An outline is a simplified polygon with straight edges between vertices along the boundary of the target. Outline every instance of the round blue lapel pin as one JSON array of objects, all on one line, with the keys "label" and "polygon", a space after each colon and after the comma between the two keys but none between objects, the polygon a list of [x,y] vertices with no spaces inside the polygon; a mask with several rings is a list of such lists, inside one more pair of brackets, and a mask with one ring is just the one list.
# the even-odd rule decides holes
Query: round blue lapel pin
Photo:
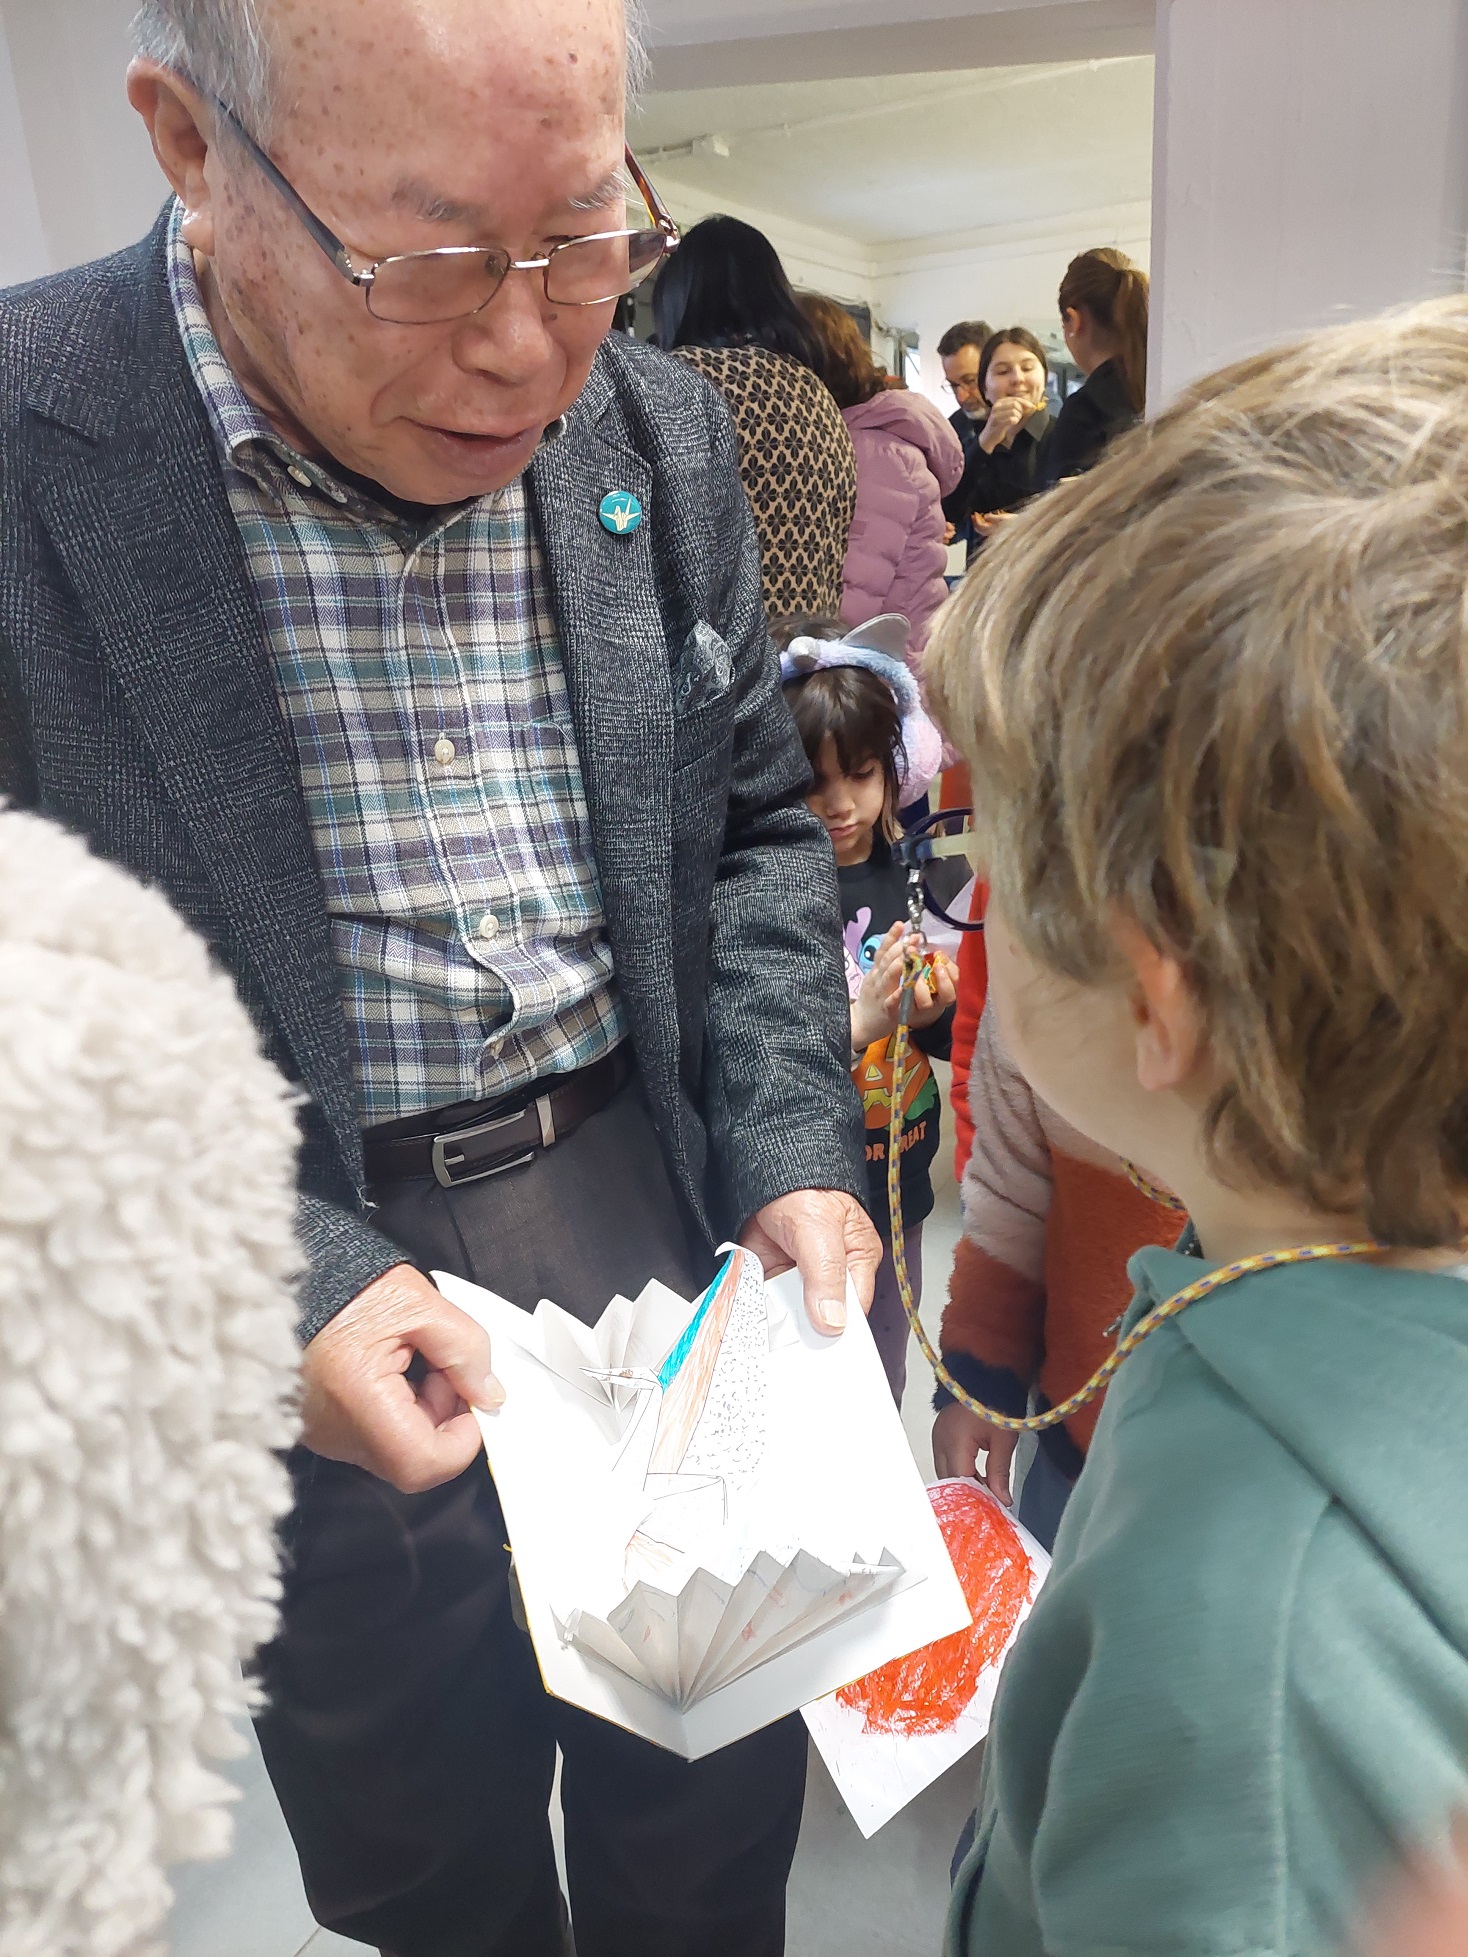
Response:
[{"label": "round blue lapel pin", "polygon": [[599,505],[599,519],[608,532],[618,535],[630,534],[640,526],[643,520],[643,509],[639,499],[632,492],[617,490],[607,494]]}]

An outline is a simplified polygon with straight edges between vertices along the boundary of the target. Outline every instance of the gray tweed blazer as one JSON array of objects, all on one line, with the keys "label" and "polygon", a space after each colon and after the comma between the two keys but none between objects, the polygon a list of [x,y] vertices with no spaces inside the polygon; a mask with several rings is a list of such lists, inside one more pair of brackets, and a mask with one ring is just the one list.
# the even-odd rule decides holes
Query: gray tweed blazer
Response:
[{"label": "gray tweed blazer", "polygon": [[[363,1205],[359,1116],[321,886],[259,618],[202,404],[188,371],[167,294],[162,219],[146,241],[118,255],[0,295],[0,793],[82,832],[97,851],[165,890],[234,977],[270,1057],[304,1088],[300,1229],[311,1266],[301,1296],[304,1338],[401,1256],[372,1226]],[[554,595],[612,947],[637,1057],[672,1174],[712,1237],[728,1233],[774,1196],[809,1185],[864,1192],[860,1119],[850,1079],[839,913],[828,844],[801,800],[808,772],[781,694],[761,608],[759,562],[727,410],[687,366],[615,336],[602,350],[562,438],[537,456],[528,481]],[[611,489],[633,490],[648,514],[636,533],[611,536],[598,522],[599,501]]]}]

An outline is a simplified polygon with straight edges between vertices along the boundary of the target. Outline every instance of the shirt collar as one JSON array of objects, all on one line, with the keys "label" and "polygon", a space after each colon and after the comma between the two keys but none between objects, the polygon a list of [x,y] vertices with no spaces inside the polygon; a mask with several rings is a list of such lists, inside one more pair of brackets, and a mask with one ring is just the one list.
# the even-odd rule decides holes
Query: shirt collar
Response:
[{"label": "shirt collar", "polygon": [[170,296],[189,368],[204,404],[220,454],[233,460],[252,443],[264,443],[278,455],[300,463],[300,459],[245,393],[224,356],[211,327],[195,273],[192,250],[182,236],[182,207],[176,199],[169,223],[167,265]]},{"label": "shirt collar", "polygon": [[[385,506],[363,497],[354,486],[340,482],[330,469],[295,450],[248,397],[225,357],[210,324],[194,267],[192,250],[182,236],[182,207],[176,199],[169,219],[167,269],[170,296],[190,372],[202,398],[219,454],[247,473],[279,501],[283,487],[279,473],[282,468],[298,489],[313,489],[357,516],[402,529],[402,521]],[[523,494],[523,476],[503,490],[492,492],[480,502],[510,503]],[[544,430],[542,447],[561,439],[568,419],[561,415]],[[435,528],[452,520],[470,505],[452,505],[435,518]]]},{"label": "shirt collar", "polygon": [[[385,504],[362,494],[355,484],[341,481],[328,466],[299,452],[279,432],[246,393],[224,355],[211,326],[195,272],[192,250],[182,236],[182,208],[176,200],[169,224],[167,266],[170,296],[189,368],[204,404],[220,457],[245,473],[283,509],[292,494],[314,491],[357,520],[385,525],[402,534],[412,533],[408,521]],[[429,530],[444,527],[471,505],[455,505],[435,514]]]}]

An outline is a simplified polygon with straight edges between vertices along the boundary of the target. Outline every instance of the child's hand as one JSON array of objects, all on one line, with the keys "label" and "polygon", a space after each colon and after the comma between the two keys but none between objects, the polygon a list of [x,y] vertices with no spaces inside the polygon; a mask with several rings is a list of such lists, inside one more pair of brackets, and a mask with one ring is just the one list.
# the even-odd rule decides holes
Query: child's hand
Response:
[{"label": "child's hand", "polygon": [[876,1041],[888,1038],[896,1030],[903,969],[903,944],[906,927],[900,920],[891,926],[879,945],[851,1009],[851,1044],[854,1051],[862,1051]]},{"label": "child's hand", "polygon": [[[1006,1508],[1014,1506],[1009,1484],[1011,1464],[1019,1436],[1015,1433],[992,1427],[957,1402],[944,1407],[935,1418],[932,1439],[935,1470],[939,1478],[965,1478],[981,1480]],[[981,1477],[977,1468],[977,1455],[987,1449],[986,1469]]]},{"label": "child's hand", "polygon": [[912,1018],[912,1025],[918,1029],[933,1025],[954,1004],[956,997],[955,969],[943,953],[934,951],[928,954],[932,980],[931,986],[920,977],[915,985]]},{"label": "child's hand", "polygon": [[1468,1947],[1468,1816],[1460,1815],[1452,1828],[1452,1851],[1446,1856],[1421,1852],[1392,1882],[1385,1901],[1372,1912],[1369,1934],[1351,1948],[1363,1957],[1460,1957]]}]

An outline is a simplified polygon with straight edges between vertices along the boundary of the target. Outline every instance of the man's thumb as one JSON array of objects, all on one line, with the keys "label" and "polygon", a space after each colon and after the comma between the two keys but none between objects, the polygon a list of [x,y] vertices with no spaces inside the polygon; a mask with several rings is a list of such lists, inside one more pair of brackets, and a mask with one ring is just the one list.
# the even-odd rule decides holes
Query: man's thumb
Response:
[{"label": "man's thumb", "polygon": [[410,1334],[412,1341],[431,1369],[445,1375],[465,1403],[486,1412],[497,1410],[504,1402],[504,1390],[491,1371],[491,1348],[488,1334],[473,1319],[444,1299],[422,1319]]}]

